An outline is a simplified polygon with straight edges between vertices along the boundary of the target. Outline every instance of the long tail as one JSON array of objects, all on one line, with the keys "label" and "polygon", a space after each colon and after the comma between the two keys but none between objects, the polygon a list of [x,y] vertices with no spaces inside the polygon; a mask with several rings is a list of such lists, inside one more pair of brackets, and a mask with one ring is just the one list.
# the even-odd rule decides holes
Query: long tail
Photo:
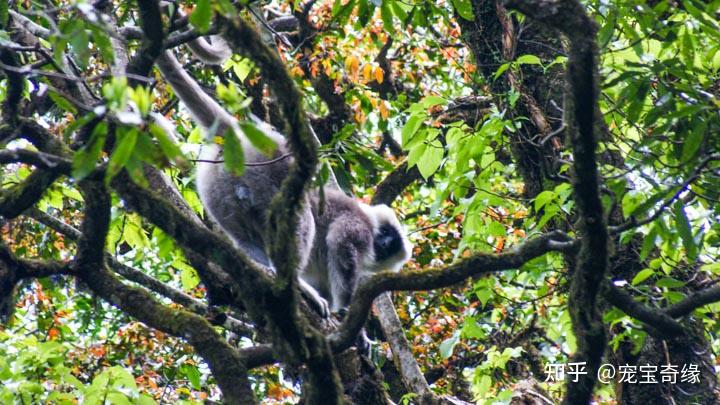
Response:
[{"label": "long tail", "polygon": [[[237,134],[237,123],[234,117],[230,114],[202,89],[198,83],[186,72],[174,56],[169,50],[162,53],[156,61],[156,63],[162,75],[172,88],[178,97],[188,109],[195,120],[206,130],[206,136],[211,137],[215,134],[222,134],[229,128],[235,129]],[[207,133],[216,124],[214,134]]]},{"label": "long tail", "polygon": [[210,37],[212,42],[208,42],[205,38],[201,37],[187,43],[187,47],[191,50],[196,57],[206,64],[215,65],[221,65],[232,55],[232,51],[226,42],[219,36],[215,35]]}]

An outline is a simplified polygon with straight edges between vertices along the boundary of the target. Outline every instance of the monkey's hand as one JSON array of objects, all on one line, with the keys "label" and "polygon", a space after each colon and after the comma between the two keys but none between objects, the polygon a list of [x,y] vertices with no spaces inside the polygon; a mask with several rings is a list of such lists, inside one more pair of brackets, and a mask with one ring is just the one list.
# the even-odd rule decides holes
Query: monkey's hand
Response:
[{"label": "monkey's hand", "polygon": [[312,304],[318,312],[322,318],[328,318],[331,314],[329,302],[321,296],[315,288],[305,281],[300,277],[298,279],[301,292]]}]

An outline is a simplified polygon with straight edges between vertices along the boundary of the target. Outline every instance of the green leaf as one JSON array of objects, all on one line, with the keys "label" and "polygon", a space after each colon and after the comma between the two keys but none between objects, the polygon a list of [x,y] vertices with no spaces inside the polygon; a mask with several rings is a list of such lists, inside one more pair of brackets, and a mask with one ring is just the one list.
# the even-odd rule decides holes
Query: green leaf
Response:
[{"label": "green leaf", "polygon": [[277,148],[277,144],[264,132],[258,128],[251,122],[246,121],[238,123],[241,129],[252,145],[265,155],[271,157]]},{"label": "green leaf", "polygon": [[349,0],[346,4],[342,5],[342,0],[336,0],[333,6],[332,15],[333,13],[333,18],[341,27],[347,21],[351,14],[357,3],[357,0]]},{"label": "green leaf", "polygon": [[199,32],[204,33],[209,30],[212,16],[212,11],[211,4],[210,0],[197,0],[195,8],[188,18],[191,24],[197,28]]},{"label": "green leaf", "polygon": [[77,109],[66,99],[61,95],[53,90],[49,90],[48,95],[53,102],[60,108],[65,111],[73,114],[77,114]]},{"label": "green leaf", "polygon": [[460,16],[465,19],[469,21],[474,21],[474,17],[471,0],[453,0],[452,2],[455,9]]},{"label": "green leaf", "polygon": [[616,22],[617,14],[615,10],[611,10],[608,14],[602,27],[599,31],[597,36],[597,40],[599,48],[601,49],[606,47],[612,37],[615,28]]},{"label": "green leaf", "polygon": [[487,303],[493,295],[493,291],[490,289],[486,288],[482,288],[474,291],[477,297],[481,304],[481,308],[484,308]]},{"label": "green leaf", "polygon": [[422,125],[425,118],[424,114],[415,114],[411,115],[401,131],[402,139],[401,137],[403,146],[406,146],[418,130]]},{"label": "green leaf", "polygon": [[695,260],[697,257],[698,249],[693,238],[691,226],[685,212],[683,201],[678,200],[673,207],[676,223],[676,228],[682,240],[683,245],[690,260]]},{"label": "green leaf", "polygon": [[[647,200],[637,205],[631,210],[629,212],[626,216],[640,216],[644,214],[651,208],[667,195],[677,190],[677,187],[671,189],[659,192],[653,195]],[[623,206],[625,203],[625,199],[623,199]],[[623,208],[624,212],[626,210]]]},{"label": "green leaf", "polygon": [[440,353],[443,359],[447,359],[452,356],[453,350],[455,346],[459,341],[459,334],[456,332],[453,336],[443,341],[439,346]]},{"label": "green leaf", "polygon": [[473,383],[473,391],[477,393],[478,395],[483,396],[489,391],[492,386],[492,378],[488,375],[482,375],[477,383]]},{"label": "green leaf", "polygon": [[186,166],[187,161],[179,146],[171,139],[161,127],[155,124],[150,124],[149,129],[158,142],[158,144],[164,155],[171,161],[180,166]]},{"label": "green leaf", "polygon": [[515,63],[519,65],[526,64],[531,64],[542,65],[542,63],[539,57],[535,55],[530,54],[526,54],[521,56],[516,59]]},{"label": "green leaf", "polygon": [[444,98],[439,96],[433,95],[429,95],[431,96],[424,97],[419,103],[422,107],[427,109],[428,108],[433,107],[439,105],[443,105],[447,104],[447,100]]},{"label": "green leaf", "polygon": [[234,72],[238,77],[240,81],[244,81],[248,76],[252,70],[253,66],[254,66],[251,60],[247,58],[244,58],[238,62],[232,62],[232,67]]},{"label": "green leaf", "polygon": [[153,100],[151,92],[149,89],[143,86],[136,86],[138,87],[128,89],[129,96],[135,103],[137,107],[140,114],[144,117],[149,113],[153,103]]},{"label": "green leaf", "polygon": [[427,147],[427,143],[421,142],[411,148],[408,154],[407,162],[409,167],[415,166],[425,153]]},{"label": "green leaf", "polygon": [[665,288],[678,288],[682,287],[686,284],[685,283],[679,280],[675,279],[671,277],[665,277],[661,279],[656,283],[657,288],[658,287]]},{"label": "green leaf", "polygon": [[196,366],[187,363],[181,365],[180,369],[182,373],[187,377],[192,386],[195,390],[199,390],[202,388],[200,382],[201,373]]},{"label": "green leaf", "polygon": [[402,4],[398,1],[389,1],[387,2],[391,4],[393,11],[394,15],[399,18],[402,23],[406,22],[408,17],[408,13],[403,9],[403,4]]},{"label": "green leaf", "polygon": [[225,133],[223,149],[224,161],[224,166],[227,171],[237,176],[243,175],[244,169],[244,155],[240,141],[235,133],[232,129],[228,128]]},{"label": "green leaf", "polygon": [[720,273],[720,262],[714,262],[716,263],[711,263],[705,264],[700,267],[700,271],[708,272],[713,274],[717,274]]},{"label": "green leaf", "polygon": [[93,39],[101,54],[106,64],[112,64],[115,58],[113,49],[112,44],[109,37],[103,30],[98,27],[94,26],[90,26],[90,31],[91,29]]},{"label": "green leaf", "polygon": [[682,151],[682,161],[686,162],[692,158],[696,153],[700,147],[704,138],[706,127],[707,129],[707,124],[705,120],[701,119],[699,123],[696,123],[694,127],[690,132],[688,136],[683,144]]},{"label": "green leaf", "polygon": [[143,162],[134,155],[132,155],[125,164],[125,168],[129,174],[132,180],[137,184],[145,188],[149,187],[149,184],[144,174]]},{"label": "green leaf", "polygon": [[391,0],[383,0],[381,7],[381,18],[383,22],[383,26],[387,32],[392,34],[396,32],[395,31],[393,20],[393,15],[391,3],[394,2]]},{"label": "green leaf", "polygon": [[157,405],[157,403],[153,398],[153,397],[145,393],[140,393],[137,404],[140,405]]},{"label": "green leaf", "polygon": [[510,62],[500,65],[496,71],[493,76],[493,80],[495,80],[506,71],[510,68],[511,64]]},{"label": "green leaf", "polygon": [[118,134],[115,147],[111,155],[105,177],[105,182],[108,183],[112,180],[112,178],[120,172],[127,162],[132,154],[138,137],[138,132],[136,128],[128,128],[123,131],[117,131]]},{"label": "green leaf", "polygon": [[498,237],[505,236],[507,232],[505,226],[498,222],[494,221],[493,221],[487,226],[488,233],[492,236]]},{"label": "green leaf", "polygon": [[76,61],[81,69],[86,69],[90,55],[89,36],[85,29],[84,25],[80,24],[74,32],[70,35],[69,42],[76,57]]},{"label": "green leaf", "polygon": [[374,4],[367,0],[358,0],[358,9],[357,13],[358,19],[358,24],[361,26],[366,26],[370,18],[374,12],[375,6]]},{"label": "green leaf", "polygon": [[553,191],[547,190],[538,194],[535,198],[534,205],[535,211],[538,211],[544,206],[555,198],[555,194]]},{"label": "green leaf", "polygon": [[479,325],[476,319],[471,316],[469,316],[464,319],[462,330],[461,328],[461,335],[463,338],[474,339],[483,339],[488,335]]},{"label": "green leaf", "polygon": [[190,291],[196,287],[199,284],[200,280],[195,270],[191,268],[184,268],[181,270],[180,279],[182,288],[186,291]]},{"label": "green leaf", "polygon": [[2,2],[2,4],[0,4],[0,27],[5,27],[7,24],[9,17],[9,6],[8,2]]},{"label": "green leaf", "polygon": [[658,233],[656,228],[653,224],[650,229],[649,233],[645,236],[643,242],[639,257],[643,261],[648,257],[649,253],[657,247],[656,243],[657,233]]},{"label": "green leaf", "polygon": [[641,283],[651,276],[655,274],[654,270],[650,269],[651,268],[646,268],[637,273],[633,278],[631,282],[632,285],[635,286]]},{"label": "green leaf", "polygon": [[84,147],[74,154],[72,168],[72,175],[74,179],[79,180],[83,179],[93,171],[104,146],[107,134],[107,124],[104,122],[100,122],[94,129],[89,141]]},{"label": "green leaf", "polygon": [[438,140],[433,140],[427,147],[421,159],[417,162],[417,166],[422,176],[427,179],[437,171],[442,161],[444,154],[444,149],[441,142]]}]

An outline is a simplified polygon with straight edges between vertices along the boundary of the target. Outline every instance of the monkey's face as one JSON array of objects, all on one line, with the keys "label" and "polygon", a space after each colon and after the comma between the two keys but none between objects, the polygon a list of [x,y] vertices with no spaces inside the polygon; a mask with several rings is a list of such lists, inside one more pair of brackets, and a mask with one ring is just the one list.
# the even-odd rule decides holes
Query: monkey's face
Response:
[{"label": "monkey's face", "polygon": [[368,269],[373,272],[389,270],[397,272],[410,257],[412,246],[406,236],[403,228],[392,209],[385,205],[367,206],[366,204],[363,208],[373,224],[373,245],[372,260]]}]

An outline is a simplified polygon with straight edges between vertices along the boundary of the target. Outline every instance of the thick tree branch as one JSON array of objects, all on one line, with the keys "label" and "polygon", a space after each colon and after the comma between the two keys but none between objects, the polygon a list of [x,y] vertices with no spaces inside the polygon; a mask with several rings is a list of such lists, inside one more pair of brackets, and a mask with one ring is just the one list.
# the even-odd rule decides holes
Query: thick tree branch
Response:
[{"label": "thick tree branch", "polygon": [[15,280],[19,280],[25,278],[40,278],[55,275],[62,275],[73,274],[73,270],[70,264],[65,262],[40,260],[26,259],[16,257],[5,244],[0,241],[0,260],[7,266],[12,267]]},{"label": "thick tree branch", "polygon": [[421,178],[420,173],[416,165],[408,169],[408,162],[403,162],[385,177],[378,185],[375,189],[375,193],[372,200],[371,204],[384,204],[389,205],[412,183]]},{"label": "thick tree branch", "polygon": [[375,308],[385,336],[388,340],[396,366],[400,374],[403,383],[408,392],[413,392],[420,395],[433,394],[413,355],[396,311],[393,304],[392,298],[390,293],[382,293],[374,301]]},{"label": "thick tree branch", "polygon": [[248,55],[258,64],[263,73],[263,77],[278,98],[286,123],[287,139],[295,159],[285,180],[269,207],[270,240],[269,253],[277,270],[277,278],[273,294],[281,305],[268,308],[268,314],[274,328],[283,335],[292,356],[308,365],[309,377],[304,394],[310,403],[332,404],[341,402],[342,391],[339,376],[333,363],[330,349],[325,338],[300,317],[297,307],[298,300],[296,267],[298,260],[296,236],[298,215],[315,171],[318,160],[314,138],[301,105],[301,97],[279,56],[265,45],[259,34],[242,18],[227,19],[219,18],[224,38],[236,52]]},{"label": "thick tree branch", "polygon": [[0,151],[0,164],[21,163],[32,165],[38,168],[56,172],[60,174],[69,175],[72,168],[72,162],[58,156],[42,152],[37,152],[25,149],[11,149]]},{"label": "thick tree branch", "polygon": [[7,190],[0,191],[0,215],[8,219],[12,219],[17,217],[40,200],[45,192],[61,175],[61,173],[41,170],[35,170],[21,183]]},{"label": "thick tree branch", "polygon": [[691,313],[696,309],[706,305],[720,301],[720,287],[715,287],[699,291],[688,296],[679,302],[665,309],[666,314],[674,318],[682,317]]},{"label": "thick tree branch", "polygon": [[[204,316],[208,314],[210,309],[205,303],[150,276],[141,271],[121,263],[107,253],[105,259],[112,270],[126,279],[137,283],[185,307],[191,311],[199,315]],[[62,234],[69,240],[78,240],[81,235],[80,231],[68,224],[36,208],[32,208],[28,214],[39,222]],[[230,316],[226,316],[221,326],[241,336],[252,336],[253,331],[251,327],[243,322]]]},{"label": "thick tree branch", "polygon": [[685,331],[681,325],[661,310],[650,308],[638,302],[629,294],[614,286],[611,285],[606,288],[604,296],[612,305],[617,307],[630,316],[644,323],[654,330],[658,330],[663,334],[667,336],[681,336]]},{"label": "thick tree branch", "polygon": [[159,303],[147,291],[123,284],[106,269],[104,263],[104,247],[110,219],[110,197],[100,182],[95,183],[84,181],[80,185],[86,205],[77,252],[74,263],[78,276],[83,279],[94,292],[129,315],[136,318],[152,327],[172,335],[187,339],[199,354],[206,360],[222,391],[226,401],[241,404],[255,404],[255,396],[249,383],[244,359],[222,338],[204,318],[183,310],[173,310]]},{"label": "thick tree branch", "polygon": [[[129,75],[147,76],[156,60],[164,49],[163,42],[164,36],[161,11],[158,0],[137,0],[139,8],[141,25],[144,36],[142,45],[128,65],[126,70]],[[134,86],[140,84],[137,80],[131,79],[131,82]]]},{"label": "thick tree branch", "polygon": [[479,253],[447,267],[426,269],[422,271],[398,273],[386,272],[379,273],[360,283],[358,288],[355,292],[349,311],[341,327],[329,337],[333,350],[339,351],[350,346],[366,319],[373,300],[380,294],[387,291],[408,291],[429,290],[452,286],[470,278],[505,270],[518,268],[527,261],[554,250],[550,242],[554,240],[566,240],[567,236],[561,232],[551,232],[529,240],[507,253],[497,254],[491,254]]},{"label": "thick tree branch", "polygon": [[581,4],[573,0],[509,0],[507,4],[534,19],[557,29],[566,35],[570,44],[567,72],[568,87],[565,107],[567,131],[572,145],[574,174],[573,179],[574,194],[578,212],[581,245],[571,284],[569,303],[573,329],[578,341],[578,350],[573,357],[573,361],[586,363],[588,372],[577,382],[568,382],[564,404],[584,404],[590,401],[601,359],[606,346],[605,329],[596,303],[608,264],[608,234],[599,193],[599,177],[596,159],[597,131],[601,117],[597,103],[599,91],[597,67],[597,47],[595,43],[595,22],[587,16]]}]

